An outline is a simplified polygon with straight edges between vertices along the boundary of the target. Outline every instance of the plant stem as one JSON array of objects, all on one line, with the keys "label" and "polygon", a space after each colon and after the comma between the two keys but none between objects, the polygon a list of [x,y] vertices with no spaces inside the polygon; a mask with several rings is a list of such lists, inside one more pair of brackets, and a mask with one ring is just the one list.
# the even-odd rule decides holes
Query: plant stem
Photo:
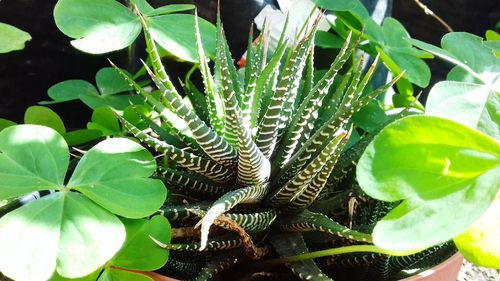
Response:
[{"label": "plant stem", "polygon": [[449,32],[453,32],[453,30],[442,18],[437,15],[424,4],[419,0],[414,0],[415,3],[423,10],[425,14],[430,16],[434,18],[445,27],[448,31]]},{"label": "plant stem", "polygon": [[295,262],[303,260],[316,258],[336,255],[348,253],[363,252],[369,252],[389,255],[398,256],[403,256],[413,254],[421,250],[396,251],[384,249],[374,245],[354,245],[352,246],[348,246],[323,250],[292,256],[275,259],[270,260],[257,263],[260,266],[276,265],[279,264]]}]

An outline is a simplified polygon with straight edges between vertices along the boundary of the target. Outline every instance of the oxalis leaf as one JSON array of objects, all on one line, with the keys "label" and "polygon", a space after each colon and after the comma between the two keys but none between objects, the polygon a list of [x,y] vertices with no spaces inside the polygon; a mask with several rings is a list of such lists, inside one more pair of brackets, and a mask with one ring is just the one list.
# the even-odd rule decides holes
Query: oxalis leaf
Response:
[{"label": "oxalis leaf", "polygon": [[103,207],[118,215],[130,218],[142,218],[156,211],[162,204],[166,197],[166,190],[161,181],[148,178],[156,170],[156,163],[152,155],[140,145],[128,139],[122,138],[113,138],[101,142],[89,150],[81,159],[67,185],[71,189],[79,191]]},{"label": "oxalis leaf", "polygon": [[0,53],[7,53],[12,51],[19,50],[23,49],[27,41],[31,40],[31,35],[11,25],[6,24],[0,22],[0,34],[3,34],[0,38]]},{"label": "oxalis leaf", "polygon": [[426,106],[426,115],[438,116],[450,119],[476,129],[500,141],[500,93],[494,91],[486,86],[468,82],[447,81],[443,81],[436,84],[430,91]]},{"label": "oxalis leaf", "polygon": [[8,127],[0,132],[0,200],[23,195],[33,191],[55,189],[59,189],[63,186],[63,182],[69,162],[69,151],[63,137],[50,128],[37,125],[20,125]]},{"label": "oxalis leaf", "polygon": [[126,229],[126,240],[122,248],[109,263],[110,264],[117,267],[136,270],[143,270],[150,271],[158,269],[166,263],[169,255],[168,251],[158,246],[151,238],[151,237],[163,243],[170,243],[171,229],[169,222],[164,216],[155,216],[150,219],[141,219],[137,220],[127,219],[122,219]]},{"label": "oxalis leaf", "polygon": [[117,1],[111,0],[59,0],[54,9],[54,17],[57,27],[65,34],[70,37],[76,39],[70,42],[76,48],[89,53],[96,54],[100,54],[122,49],[130,45],[134,41],[141,31],[140,21],[138,16]]},{"label": "oxalis leaf", "polygon": [[493,204],[487,212],[465,232],[454,239],[456,246],[466,259],[477,265],[482,266],[496,268],[500,268],[500,245],[498,242],[498,237],[500,237],[500,198],[497,198]]},{"label": "oxalis leaf", "polygon": [[428,116],[410,116],[397,121],[386,127],[372,142],[366,149],[357,166],[357,176],[360,186],[368,195],[383,201],[401,201],[403,202],[376,224],[373,234],[374,242],[377,246],[391,250],[408,250],[425,248],[448,240],[463,232],[486,211],[496,197],[500,187],[500,144],[490,137],[451,120]]},{"label": "oxalis leaf", "polygon": [[64,191],[49,195],[24,206],[4,216],[0,221],[0,252],[0,271],[7,276],[16,280],[47,280],[55,270],[62,276],[74,278],[88,275],[104,264],[108,260],[119,250],[125,238],[125,229],[118,218],[78,193]]},{"label": "oxalis leaf", "polygon": [[[78,164],[68,184],[63,185],[69,160],[68,147],[61,135],[50,128],[37,125],[15,125],[2,130],[0,136],[0,200],[15,197],[34,191],[52,189],[56,192],[26,205],[0,218],[0,271],[14,280],[46,280],[53,275],[68,278],[76,278],[86,276],[97,270],[119,250],[125,239],[125,229],[122,222],[110,212],[135,219],[149,215],[159,208],[165,200],[166,191],[161,181],[148,178],[156,168],[154,160],[150,153],[140,145],[128,139],[118,138],[105,140],[92,148],[84,155]],[[152,232],[165,241],[165,232]],[[156,259],[151,259],[155,266],[160,262]],[[77,189],[80,193],[71,191]],[[161,257],[165,258],[165,252]]]}]

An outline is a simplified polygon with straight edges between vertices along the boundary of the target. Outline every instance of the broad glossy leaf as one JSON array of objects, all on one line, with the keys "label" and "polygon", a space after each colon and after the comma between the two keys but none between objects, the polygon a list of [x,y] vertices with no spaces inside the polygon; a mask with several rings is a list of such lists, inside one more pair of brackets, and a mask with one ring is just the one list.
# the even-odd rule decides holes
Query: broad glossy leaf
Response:
[{"label": "broad glossy leaf", "polygon": [[91,96],[97,96],[98,94],[97,89],[90,83],[86,81],[82,80],[67,80],[56,84],[52,86],[48,89],[48,94],[54,101],[44,101],[39,104],[50,104],[79,99],[82,96],[90,95]]},{"label": "broad glossy leaf", "polygon": [[500,236],[500,197],[492,205],[485,214],[466,231],[454,239],[455,244],[463,256],[469,261],[479,266],[496,268],[500,269],[500,243],[498,243],[498,239]]},{"label": "broad glossy leaf", "polygon": [[162,216],[155,216],[150,219],[142,219],[136,220],[126,219],[122,219],[127,233],[126,240],[122,248],[110,262],[111,265],[123,268],[138,270],[152,271],[161,268],[166,262],[170,252],[161,248],[150,238],[150,236],[163,243],[170,243],[171,231],[170,225],[167,219]]},{"label": "broad glossy leaf", "polygon": [[102,270],[102,268],[99,268],[99,269],[90,274],[83,277],[75,278],[69,278],[63,277],[56,272],[54,272],[52,276],[48,281],[96,281],[96,280],[99,276]]},{"label": "broad glossy leaf", "polygon": [[9,127],[16,125],[16,123],[10,120],[2,118],[0,118],[0,131],[1,131],[6,128]]},{"label": "broad glossy leaf", "polygon": [[63,122],[59,116],[55,112],[50,109],[46,107],[40,106],[30,106],[26,111],[24,117],[24,124],[30,124],[41,125],[49,127],[55,130],[59,133],[64,134],[66,130]]},{"label": "broad glossy leaf", "polygon": [[[159,16],[147,19],[150,26],[151,35],[156,42],[163,48],[180,59],[192,62],[198,62],[194,22],[194,16],[185,14],[170,14],[168,15]],[[215,26],[209,22],[199,17],[199,27],[205,53],[212,58],[215,56],[215,37],[216,31]]]},{"label": "broad glossy leaf", "polygon": [[88,106],[93,109],[100,107],[104,107],[108,106],[118,111],[122,111],[131,104],[139,104],[143,103],[143,99],[137,95],[104,95],[106,96],[100,95],[80,95],[79,98]]},{"label": "broad glossy leaf", "polygon": [[167,5],[154,9],[152,12],[144,13],[148,16],[155,16],[169,14],[179,12],[187,11],[195,9],[195,6],[190,4],[169,4],[171,5]]},{"label": "broad glossy leaf", "polygon": [[112,138],[101,142],[89,150],[82,158],[78,164],[68,184],[68,188],[78,190],[103,207],[118,215],[130,218],[141,218],[151,214],[162,205],[166,197],[166,189],[160,180],[149,178],[156,169],[156,164],[152,155],[143,147],[131,140],[123,138]]},{"label": "broad glossy leaf", "polygon": [[343,46],[344,42],[344,40],[337,36],[329,32],[326,32],[320,30],[316,32],[315,39],[315,45],[323,48],[330,48],[339,49]]},{"label": "broad glossy leaf", "polygon": [[[357,166],[357,176],[360,186],[368,195],[383,201],[404,201],[376,224],[373,235],[375,244],[383,248],[394,250],[408,250],[425,248],[451,239],[464,231],[483,214],[494,199],[500,187],[500,144],[490,137],[451,120],[428,116],[411,116],[396,121],[385,128],[381,132],[366,149]],[[456,207],[461,206],[458,213]]]},{"label": "broad glossy leaf", "polygon": [[69,146],[71,146],[83,144],[93,140],[97,139],[102,136],[102,132],[98,130],[86,129],[79,129],[81,130],[77,130],[65,133],[63,136]]},{"label": "broad glossy leaf", "polygon": [[65,34],[70,37],[76,39],[71,42],[72,45],[83,51],[95,54],[104,53],[122,49],[130,45],[140,33],[141,29],[140,21],[138,16],[117,1],[111,0],[59,0],[56,5],[54,11],[54,16],[57,27]]},{"label": "broad glossy leaf", "polygon": [[356,7],[356,4],[360,3],[359,2],[358,0],[339,0],[335,1],[327,0],[314,0],[315,3],[320,7],[324,9],[335,11],[344,11],[352,9]]},{"label": "broad glossy leaf", "polygon": [[53,189],[58,189],[62,188],[63,182],[69,162],[69,153],[67,145],[62,136],[52,129],[47,127],[36,125],[17,125],[6,128],[0,132],[0,199],[5,199],[23,195],[33,191]]},{"label": "broad glossy leaf", "polygon": [[101,131],[103,136],[115,136],[122,132],[121,130],[118,119],[113,111],[108,107],[100,107],[95,109],[92,115],[91,120],[92,122],[87,123],[87,128]]},{"label": "broad glossy leaf", "polygon": [[386,114],[377,101],[373,101],[368,104],[364,107],[358,112],[352,116],[351,120],[353,121],[355,125],[361,128],[366,131],[370,132],[380,128],[380,126],[386,122],[388,118]]},{"label": "broad glossy leaf", "polygon": [[[110,95],[127,91],[131,90],[132,88],[120,75],[114,68],[110,67],[106,67],[99,70],[96,75],[96,84],[99,90],[101,95],[105,96],[106,95]],[[125,70],[121,70],[129,75],[131,75]]]},{"label": "broad glossy leaf", "polygon": [[500,141],[500,95],[491,90],[485,85],[465,82],[448,81],[444,81],[436,84],[430,91],[426,106],[426,115],[438,116],[450,119],[476,129]]},{"label": "broad glossy leaf", "polygon": [[0,271],[7,276],[16,280],[48,280],[56,269],[58,274],[64,277],[76,278],[90,274],[98,269],[118,251],[125,239],[125,228],[118,218],[78,193],[63,191],[46,196],[11,212],[0,219],[0,249],[2,253],[0,257]]},{"label": "broad glossy leaf", "polygon": [[[449,80],[474,82],[477,83],[492,83],[500,74],[500,59],[494,55],[492,50],[486,46],[480,37],[464,32],[454,32],[444,35],[441,41],[442,49],[427,43],[414,39],[410,39],[413,45],[418,47],[457,65],[448,76]],[[497,80],[497,90],[499,88]]]},{"label": "broad glossy leaf", "polygon": [[142,274],[124,270],[122,270],[114,268],[107,268],[101,275],[97,281],[153,281],[153,279],[147,276]]},{"label": "broad glossy leaf", "polygon": [[6,53],[17,50],[21,50],[25,48],[25,43],[31,39],[30,34],[15,27],[14,26],[3,23],[0,22],[0,53]]}]

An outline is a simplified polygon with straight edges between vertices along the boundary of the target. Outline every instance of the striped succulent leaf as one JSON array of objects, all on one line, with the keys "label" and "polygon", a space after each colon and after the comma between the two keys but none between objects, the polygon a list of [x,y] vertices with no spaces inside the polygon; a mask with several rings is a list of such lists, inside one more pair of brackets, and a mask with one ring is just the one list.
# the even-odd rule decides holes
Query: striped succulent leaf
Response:
[{"label": "striped succulent leaf", "polygon": [[181,166],[189,170],[205,176],[208,178],[220,183],[224,183],[230,181],[234,176],[233,171],[211,160],[204,158],[195,155],[180,149],[174,146],[150,136],[137,128],[123,118],[119,117],[122,123],[127,130],[142,142],[154,149],[157,152],[165,155]]},{"label": "striped succulent leaf", "polygon": [[346,135],[346,131],[341,128],[336,133],[334,137],[315,159],[285,184],[276,191],[273,194],[270,198],[271,204],[276,206],[287,205],[299,194],[301,190],[311,183],[314,178],[321,170],[335,153],[337,147],[341,144],[342,140]]},{"label": "striped succulent leaf", "polygon": [[299,85],[308,54],[310,52],[314,36],[314,32],[299,42],[297,46],[292,52],[290,57],[286,64],[277,86],[276,90],[265,113],[258,130],[256,142],[258,146],[267,158],[269,159],[276,145],[278,134],[278,130],[284,127],[288,124],[290,115],[292,110],[292,106],[295,101]]},{"label": "striped succulent leaf", "polygon": [[[350,171],[371,136],[359,128],[353,128],[351,117],[378,96],[388,90],[400,77],[373,91],[368,91],[370,80],[378,64],[378,57],[364,75],[361,71],[362,59],[357,59],[354,51],[358,44],[349,35],[335,60],[319,81],[315,82],[314,25],[310,33],[304,28],[300,33],[307,34],[291,47],[283,33],[273,54],[267,55],[268,39],[265,31],[259,35],[255,44],[251,32],[249,37],[246,68],[237,71],[226,40],[220,18],[217,24],[216,53],[213,70],[204,51],[196,15],[195,34],[198,53],[198,64],[191,69],[184,81],[183,93],[178,92],[168,77],[148,28],[148,18],[141,18],[152,69],[145,68],[159,91],[152,93],[145,90],[123,71],[116,69],[144,100],[144,106],[154,112],[153,116],[136,113],[148,127],[139,129],[124,117],[118,116],[124,128],[157,153],[160,164],[156,176],[164,181],[173,191],[168,202],[157,212],[172,221],[176,235],[172,243],[161,247],[171,250],[175,261],[179,251],[196,251],[206,265],[200,272],[196,280],[207,280],[222,270],[233,265],[244,256],[248,259],[260,259],[266,255],[271,244],[280,256],[301,254],[309,250],[300,232],[312,232],[327,238],[329,243],[313,244],[314,247],[324,247],[332,243],[371,244],[371,236],[360,229],[370,229],[373,221],[363,222],[371,201],[363,199]],[[313,260],[290,263],[290,268],[302,279],[331,280]],[[201,74],[203,85],[198,85],[190,78],[195,71]],[[350,138],[350,133],[354,130],[364,138]],[[348,140],[354,144],[344,152]],[[340,76],[341,69],[348,71]],[[358,207],[350,202],[358,202]]]},{"label": "striped succulent leaf", "polygon": [[296,114],[296,117],[292,119],[291,123],[288,128],[277,152],[277,156],[272,162],[279,166],[274,169],[281,168],[285,165],[296,150],[297,146],[302,143],[308,138],[316,120],[318,109],[321,107],[323,98],[325,97],[337,74],[352,53],[355,47],[355,44],[350,44],[351,33],[349,35],[335,60],[329,70],[307,95],[304,99]]},{"label": "striped succulent leaf", "polygon": [[224,108],[222,103],[222,99],[219,94],[215,86],[215,83],[208,64],[208,60],[205,54],[202,42],[200,33],[197,12],[195,9],[195,29],[197,49],[198,56],[199,62],[199,67],[202,75],[205,91],[207,102],[209,116],[211,125],[215,132],[224,137],[225,127],[224,129],[225,119]]}]

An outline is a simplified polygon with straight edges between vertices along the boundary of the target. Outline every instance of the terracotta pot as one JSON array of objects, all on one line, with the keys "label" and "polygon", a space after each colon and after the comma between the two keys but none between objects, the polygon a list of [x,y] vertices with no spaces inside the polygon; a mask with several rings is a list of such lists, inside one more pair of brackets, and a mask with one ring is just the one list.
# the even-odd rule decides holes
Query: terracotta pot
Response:
[{"label": "terracotta pot", "polygon": [[463,256],[458,252],[440,264],[430,269],[424,271],[416,275],[400,280],[401,281],[456,281],[463,261]]}]

